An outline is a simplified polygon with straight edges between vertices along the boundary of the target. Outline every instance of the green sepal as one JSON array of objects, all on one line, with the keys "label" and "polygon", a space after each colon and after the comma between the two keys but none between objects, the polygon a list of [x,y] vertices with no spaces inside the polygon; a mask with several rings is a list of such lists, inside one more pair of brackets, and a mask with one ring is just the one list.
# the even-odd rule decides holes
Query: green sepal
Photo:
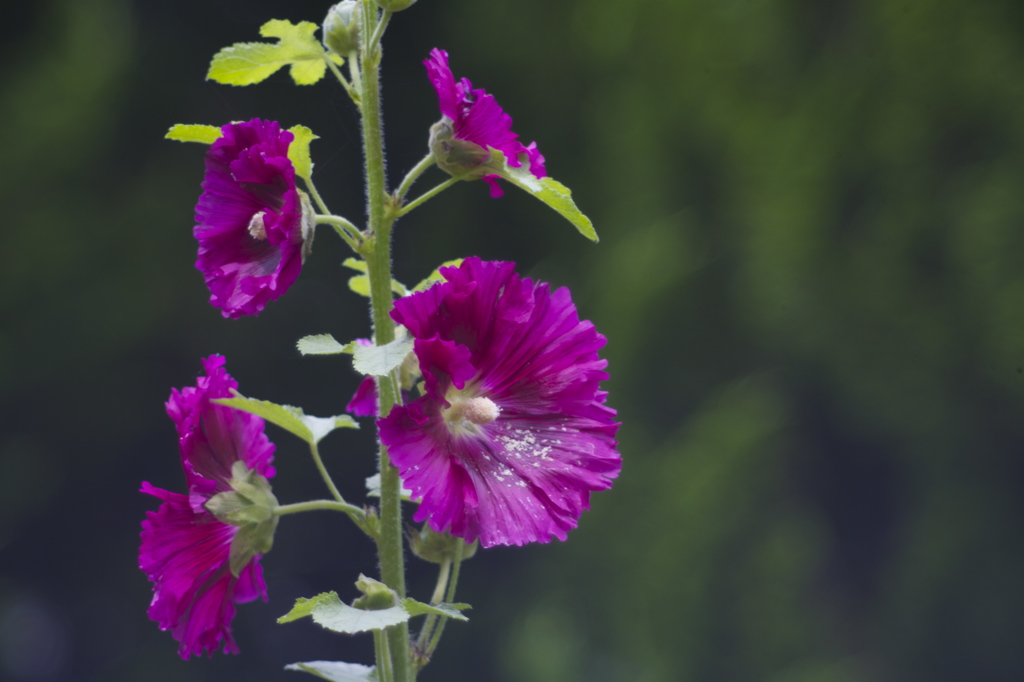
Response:
[{"label": "green sepal", "polygon": [[443,263],[436,269],[425,279],[413,287],[412,292],[418,292],[423,291],[438,283],[445,281],[444,277],[440,272],[440,267],[460,267],[465,259],[457,258]]},{"label": "green sepal", "polygon": [[550,177],[536,178],[530,171],[527,162],[519,167],[509,166],[504,155],[500,150],[489,148],[491,155],[485,165],[488,170],[492,170],[499,176],[531,194],[559,213],[573,224],[581,234],[594,242],[598,242],[598,237],[590,219],[579,210],[571,197],[571,191],[562,184]]},{"label": "green sepal", "polygon": [[311,661],[290,664],[285,666],[285,670],[303,671],[332,682],[380,682],[375,667],[358,664],[327,661]]},{"label": "green sepal", "polygon": [[316,83],[325,76],[327,54],[321,43],[312,36],[319,26],[309,21],[293,24],[289,21],[275,19],[264,24],[259,31],[262,37],[279,39],[277,43],[238,43],[220,50],[213,58],[206,78],[225,84],[243,86],[261,82],[283,67],[290,66],[290,75],[297,85],[308,85]]},{"label": "green sepal", "polygon": [[361,574],[355,584],[358,589],[363,592],[363,596],[354,600],[352,606],[359,609],[370,610],[384,610],[394,607],[398,602],[398,594],[393,590],[388,588],[386,584]]},{"label": "green sepal", "polygon": [[307,181],[311,179],[313,165],[310,154],[310,143],[314,140],[320,138],[307,127],[302,125],[295,125],[287,130],[293,134],[294,138],[288,148],[287,156],[292,163],[296,174]]},{"label": "green sepal", "polygon": [[202,124],[175,124],[169,130],[165,137],[167,139],[183,142],[195,142],[205,144],[211,144],[222,136],[221,128],[215,126]]},{"label": "green sepal", "polygon": [[248,398],[233,390],[234,398],[212,400],[212,402],[254,414],[294,434],[311,445],[315,445],[324,437],[337,428],[359,428],[358,423],[349,415],[345,414],[322,418],[304,414],[303,409],[293,406],[276,404],[268,401]]},{"label": "green sepal", "polygon": [[[364,481],[367,489],[367,496],[376,497],[381,497],[381,481],[380,472],[369,477]],[[414,502],[411,498],[412,491],[402,486],[400,490],[400,497],[403,501]]]},{"label": "green sepal", "polygon": [[386,376],[401,365],[413,347],[414,339],[410,336],[404,336],[382,346],[367,346],[357,345],[354,350],[353,359],[353,365],[356,370],[364,375],[381,376]]},{"label": "green sepal", "polygon": [[329,334],[320,334],[318,335],[312,335],[301,338],[297,343],[297,348],[302,355],[309,355],[353,354],[357,345],[355,341],[347,344],[342,344]]}]

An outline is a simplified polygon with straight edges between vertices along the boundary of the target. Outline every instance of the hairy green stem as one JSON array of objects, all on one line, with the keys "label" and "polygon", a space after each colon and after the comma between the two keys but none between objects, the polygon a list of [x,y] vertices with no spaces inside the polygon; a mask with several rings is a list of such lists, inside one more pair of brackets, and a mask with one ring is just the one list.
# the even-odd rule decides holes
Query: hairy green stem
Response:
[{"label": "hairy green stem", "polygon": [[[394,324],[389,315],[392,307],[390,242],[393,219],[386,214],[385,202],[387,198],[379,81],[380,51],[375,44],[363,44],[360,106],[362,115],[364,155],[366,165],[369,239],[364,249],[370,283],[372,317],[376,344],[383,345],[395,339]],[[377,543],[382,581],[402,597],[406,595],[400,493],[401,483],[398,471],[391,463],[386,448],[381,444],[379,462],[381,481],[381,499],[380,526]],[[407,622],[388,629],[386,633],[394,682],[410,682],[414,677],[409,664],[409,639]],[[384,418],[395,404],[398,390],[392,377],[378,377],[379,415]],[[374,2],[363,0],[363,11],[366,30],[364,35],[375,35],[377,11]]]},{"label": "hairy green stem", "polygon": [[359,97],[358,93],[344,76],[338,67],[330,59],[326,59],[326,63],[339,82],[345,90],[354,103],[359,104]]},{"label": "hairy green stem", "polygon": [[427,170],[436,163],[433,153],[429,153],[409,171],[396,191],[395,196],[400,204],[403,200],[414,182]]},{"label": "hairy green stem", "polygon": [[377,671],[377,676],[378,682],[392,682],[394,678],[388,650],[388,642],[385,629],[384,633],[376,629],[373,633],[375,648],[375,653],[378,664]]},{"label": "hairy green stem", "polygon": [[[463,554],[466,543],[460,541],[456,546],[456,551],[453,563],[453,568],[451,578],[448,585],[448,589],[445,601],[453,604],[462,561]],[[449,619],[442,616],[435,630],[425,653],[428,660],[437,647],[446,624]]]},{"label": "hairy green stem", "polygon": [[331,225],[339,236],[357,253],[361,253],[360,249],[361,245],[361,235],[359,230],[353,223],[339,216],[331,215],[317,214],[314,221],[319,224],[327,224]]},{"label": "hairy green stem", "polygon": [[400,209],[397,214],[400,218],[435,196],[453,185],[462,178],[457,177],[452,177],[428,191]]},{"label": "hairy green stem", "polygon": [[276,506],[274,510],[275,515],[280,516],[308,511],[321,510],[327,510],[340,511],[353,516],[361,518],[365,518],[366,514],[363,510],[353,505],[347,503],[328,500],[315,500]]}]

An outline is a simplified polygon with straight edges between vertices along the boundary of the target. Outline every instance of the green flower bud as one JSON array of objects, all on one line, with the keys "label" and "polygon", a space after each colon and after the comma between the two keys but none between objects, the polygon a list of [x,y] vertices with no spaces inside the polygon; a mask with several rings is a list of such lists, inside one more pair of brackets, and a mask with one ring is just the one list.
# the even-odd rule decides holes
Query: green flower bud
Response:
[{"label": "green flower bud", "polygon": [[404,10],[408,8],[416,2],[416,0],[376,0],[378,6],[387,11],[396,12]]},{"label": "green flower bud", "polygon": [[452,120],[445,117],[431,127],[430,134],[429,147],[439,168],[452,175],[468,180],[475,180],[495,172],[485,166],[491,155],[490,151],[470,141],[454,138]]},{"label": "green flower bud", "polygon": [[354,600],[352,606],[359,609],[368,610],[381,610],[391,608],[398,603],[397,593],[389,588],[383,583],[361,574],[355,585],[365,595]]},{"label": "green flower bud", "polygon": [[347,57],[350,52],[358,50],[360,45],[361,3],[357,0],[344,0],[329,9],[323,25],[323,42],[326,47],[339,55]]},{"label": "green flower bud", "polygon": [[479,542],[467,543],[461,539],[447,534],[434,531],[425,525],[421,531],[410,527],[406,532],[412,552],[418,557],[433,563],[441,564],[447,561],[454,561],[458,544],[463,543],[462,561],[468,559],[475,555]]}]

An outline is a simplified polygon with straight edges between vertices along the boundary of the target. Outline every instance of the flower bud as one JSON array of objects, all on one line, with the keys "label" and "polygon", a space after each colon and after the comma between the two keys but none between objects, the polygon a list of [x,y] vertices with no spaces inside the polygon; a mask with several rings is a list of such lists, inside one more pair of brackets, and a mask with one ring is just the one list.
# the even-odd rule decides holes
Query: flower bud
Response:
[{"label": "flower bud", "polygon": [[382,9],[393,12],[396,12],[404,10],[408,8],[416,2],[416,0],[376,0],[376,2]]},{"label": "flower bud", "polygon": [[359,609],[368,610],[381,610],[391,608],[397,604],[397,594],[383,583],[361,574],[355,585],[365,595],[354,600],[352,606]]},{"label": "flower bud", "polygon": [[438,533],[425,525],[422,530],[409,527],[406,533],[413,553],[420,558],[433,563],[441,564],[447,561],[454,561],[458,542],[463,544],[462,560],[468,559],[475,555],[478,546],[478,542],[467,543],[463,540],[445,533]]},{"label": "flower bud", "polygon": [[326,47],[339,55],[347,57],[350,52],[358,50],[359,45],[361,18],[361,3],[357,0],[343,0],[329,9],[323,25],[323,42]]},{"label": "flower bud", "polygon": [[303,265],[310,254],[311,254],[316,225],[316,214],[308,195],[304,191],[298,190],[302,210],[301,219],[301,235],[303,242],[301,255]]},{"label": "flower bud", "polygon": [[444,117],[431,127],[430,134],[429,147],[439,168],[454,176],[465,176],[465,180],[476,179],[488,174],[493,174],[493,170],[481,167],[487,162],[491,155],[489,150],[468,140],[458,139],[453,136],[453,122],[448,117]]}]

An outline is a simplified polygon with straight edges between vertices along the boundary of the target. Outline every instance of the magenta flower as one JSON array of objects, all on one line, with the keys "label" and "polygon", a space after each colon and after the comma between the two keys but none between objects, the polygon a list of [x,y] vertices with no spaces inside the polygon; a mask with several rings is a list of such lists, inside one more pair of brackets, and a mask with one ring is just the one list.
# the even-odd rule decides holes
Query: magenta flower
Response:
[{"label": "magenta flower", "polygon": [[[503,110],[493,97],[481,89],[474,89],[468,79],[455,80],[448,63],[447,51],[435,48],[431,52],[431,57],[424,62],[430,79],[438,95],[441,111],[444,117],[440,125],[448,139],[443,139],[441,146],[432,144],[440,166],[454,175],[485,163],[488,148],[500,149],[511,167],[521,167],[525,158],[531,173],[537,178],[543,178],[546,174],[543,157],[533,142],[525,147],[518,139],[518,135],[512,131],[512,119]],[[483,176],[490,186],[492,197],[500,197],[504,194],[497,181],[499,176],[490,174]],[[454,148],[451,141],[464,141],[480,148],[474,151]],[[432,142],[438,137],[432,134]]]},{"label": "magenta flower", "polygon": [[199,241],[197,268],[202,271],[211,294],[210,303],[221,309],[224,316],[237,319],[243,315],[257,315],[268,302],[281,296],[296,281],[312,236],[312,210],[296,186],[295,170],[286,153],[294,135],[282,130],[277,122],[254,120],[221,127],[222,135],[207,151],[203,192],[196,207],[194,235]]},{"label": "magenta flower", "polygon": [[608,488],[622,466],[614,437],[618,426],[599,386],[606,364],[596,353],[606,342],[589,321],[580,321],[568,291],[517,277],[513,264],[469,258],[459,267],[441,268],[447,281],[397,301],[392,315],[416,339],[414,349],[424,376],[425,394],[378,421],[380,435],[414,500],[421,500],[415,519],[469,541],[479,538],[482,546],[563,540],[589,505],[590,492]]},{"label": "magenta flower", "polygon": [[143,482],[141,490],[164,501],[156,512],[148,512],[142,527],[139,564],[153,584],[154,594],[148,613],[161,629],[169,630],[180,644],[179,655],[184,659],[220,648],[227,653],[239,652],[229,629],[236,603],[249,602],[260,596],[266,601],[266,588],[256,548],[263,551],[269,548],[264,532],[267,528],[258,524],[235,525],[223,521],[206,508],[214,495],[233,494],[233,482],[237,487],[240,462],[249,473],[246,480],[260,487],[276,473],[272,464],[274,448],[264,433],[264,421],[260,417],[212,403],[211,399],[231,397],[230,390],[238,385],[224,370],[224,358],[216,355],[202,361],[207,375],[199,378],[195,387],[173,390],[165,408],[178,429],[181,457],[189,494],[172,493]]}]

